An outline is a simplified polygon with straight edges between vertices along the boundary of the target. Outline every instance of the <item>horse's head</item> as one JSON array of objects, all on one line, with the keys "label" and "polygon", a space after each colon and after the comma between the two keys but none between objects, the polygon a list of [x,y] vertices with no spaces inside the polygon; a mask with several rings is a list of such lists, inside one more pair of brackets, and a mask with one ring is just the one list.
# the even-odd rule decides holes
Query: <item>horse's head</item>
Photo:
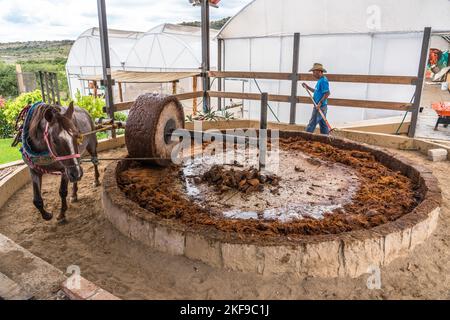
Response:
[{"label": "horse's head", "polygon": [[79,159],[78,143],[80,136],[77,128],[74,123],[73,119],[74,109],[73,102],[71,102],[66,112],[62,113],[55,108],[48,108],[45,110],[44,117],[47,122],[45,133],[44,135],[50,152],[57,162],[58,160],[64,168],[66,174],[71,182],[77,182],[82,178],[83,174]]}]

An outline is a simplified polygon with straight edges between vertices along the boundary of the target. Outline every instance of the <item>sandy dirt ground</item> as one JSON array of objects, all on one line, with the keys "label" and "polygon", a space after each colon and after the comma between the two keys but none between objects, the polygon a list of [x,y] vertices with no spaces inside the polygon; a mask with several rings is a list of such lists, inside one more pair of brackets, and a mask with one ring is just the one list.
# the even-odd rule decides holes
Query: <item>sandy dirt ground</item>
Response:
[{"label": "sandy dirt ground", "polygon": [[[381,289],[369,290],[366,285],[369,274],[355,279],[346,278],[332,279],[310,278],[299,278],[292,276],[266,277],[250,274],[218,270],[199,262],[192,261],[184,257],[176,257],[157,252],[139,245],[120,234],[104,217],[101,206],[101,188],[93,188],[93,169],[91,164],[84,165],[85,175],[80,185],[78,204],[70,204],[67,214],[70,223],[60,226],[55,221],[45,222],[32,204],[32,185],[28,184],[14,195],[0,211],[0,232],[4,234],[35,254],[64,271],[71,265],[79,265],[83,276],[121,298],[128,299],[420,299],[450,299],[450,175],[450,162],[432,163],[417,153],[396,151],[431,169],[440,182],[444,199],[437,230],[425,244],[419,246],[406,258],[399,259],[381,270]],[[57,190],[59,183],[58,177],[46,176],[43,185],[46,207],[56,214],[60,207]],[[125,154],[125,149],[105,152],[102,156],[119,156]],[[103,161],[101,173],[108,163]]]}]

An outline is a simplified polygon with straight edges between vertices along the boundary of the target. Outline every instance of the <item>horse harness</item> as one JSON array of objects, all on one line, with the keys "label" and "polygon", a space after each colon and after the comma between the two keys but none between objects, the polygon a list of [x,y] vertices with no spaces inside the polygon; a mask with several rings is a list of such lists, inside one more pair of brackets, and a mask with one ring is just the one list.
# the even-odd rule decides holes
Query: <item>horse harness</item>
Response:
[{"label": "horse harness", "polygon": [[[15,146],[19,143],[19,138],[23,144],[20,150],[24,162],[31,168],[43,174],[48,174],[61,175],[63,170],[49,170],[44,167],[56,163],[54,162],[72,159],[78,159],[82,156],[78,153],[64,156],[59,156],[54,153],[50,144],[48,135],[49,123],[46,124],[44,134],[44,139],[48,149],[47,151],[39,152],[33,151],[29,142],[29,128],[33,113],[39,107],[45,103],[41,102],[37,102],[31,106],[29,105],[24,108],[19,114],[16,120],[15,128],[18,132],[12,145]],[[23,121],[21,125],[19,127],[19,121]]]}]

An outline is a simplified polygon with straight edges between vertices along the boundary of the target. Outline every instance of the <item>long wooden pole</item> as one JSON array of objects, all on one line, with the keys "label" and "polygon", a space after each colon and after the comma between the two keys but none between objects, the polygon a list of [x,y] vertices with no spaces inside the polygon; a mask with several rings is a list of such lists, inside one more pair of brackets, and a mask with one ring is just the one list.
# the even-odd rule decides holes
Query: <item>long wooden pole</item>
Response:
[{"label": "long wooden pole", "polygon": [[106,10],[105,0],[97,0],[98,16],[99,22],[100,40],[101,48],[102,62],[103,84],[105,88],[105,92],[106,108],[109,115],[112,120],[114,118],[113,101],[112,82],[111,67],[110,63],[109,44]]},{"label": "long wooden pole", "polygon": [[210,89],[210,80],[209,76],[210,66],[210,27],[210,23],[209,0],[201,0],[201,14],[202,36],[202,66],[203,88],[203,111],[206,112],[210,110],[210,102],[209,97],[207,93]]},{"label": "long wooden pole", "polygon": [[[107,21],[105,0],[97,0],[98,14],[99,21],[100,39],[102,59],[102,63],[103,79],[105,89],[105,93],[106,109],[110,119],[114,120],[114,106],[112,86],[112,77],[110,61]],[[112,137],[115,138],[117,133],[113,129],[112,133]]]}]

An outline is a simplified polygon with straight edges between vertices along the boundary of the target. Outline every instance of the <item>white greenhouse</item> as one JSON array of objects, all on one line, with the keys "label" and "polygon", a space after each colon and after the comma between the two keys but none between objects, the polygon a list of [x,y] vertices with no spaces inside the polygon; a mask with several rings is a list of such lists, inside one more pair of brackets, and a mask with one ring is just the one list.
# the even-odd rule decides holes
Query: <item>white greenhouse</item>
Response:
[{"label": "white greenhouse", "polygon": [[[162,24],[146,32],[134,45],[131,49],[125,63],[127,70],[140,71],[159,71],[163,72],[178,71],[198,71],[202,64],[201,47],[201,28],[197,27],[186,26],[170,24]],[[212,50],[211,55],[212,68],[215,68],[215,64],[217,59],[216,50]],[[211,30],[211,37],[216,37],[217,31]],[[212,43],[210,48],[215,49],[217,46]]]},{"label": "white greenhouse", "polygon": [[[149,30],[138,40],[130,51],[125,64],[126,71],[165,72],[196,72],[200,73],[202,62],[201,28],[197,27],[178,25],[166,23]],[[146,85],[130,84],[127,87],[130,96],[135,96],[140,92],[150,89],[166,93],[170,93],[172,89],[171,83],[161,84],[158,87]],[[217,63],[217,46],[214,39],[219,31],[214,30],[210,30],[211,44],[211,68],[215,70]],[[193,77],[188,77],[179,80],[177,87],[177,93],[189,92],[193,91]],[[201,81],[198,79],[198,85],[201,86]]]},{"label": "white greenhouse", "polygon": [[[102,75],[102,64],[99,28],[91,28],[82,33],[75,41],[70,51],[66,65],[66,71],[69,84],[69,88],[72,96],[79,90],[83,95],[87,94],[88,86],[87,82],[79,79],[91,76]],[[137,41],[143,34],[140,32],[108,29],[109,36],[108,38],[109,42],[111,70],[124,70],[125,61],[131,49]]]},{"label": "white greenhouse", "polygon": [[[386,75],[417,76],[418,72],[424,27],[432,27],[432,32],[450,32],[450,1],[446,0],[429,1],[423,0],[338,0],[254,0],[245,7],[226,24],[218,35],[218,39],[223,39],[223,55],[222,70],[227,71],[292,72],[293,50],[293,35],[297,32],[301,33],[299,73],[306,73],[315,61],[323,63],[328,72],[334,74]],[[330,83],[333,98],[408,102],[413,98],[414,86],[352,83]],[[397,116],[404,114],[398,111],[330,106],[329,120],[336,125],[369,119]],[[291,83],[287,81],[259,80],[257,84],[254,80],[245,81],[230,79],[225,81],[225,91],[233,91],[259,93],[259,88],[272,94],[291,95]],[[260,102],[256,101],[245,101],[244,118],[259,119]],[[311,113],[312,105],[297,104],[296,123],[301,124],[307,123]],[[289,103],[271,103],[271,107],[283,123],[289,121]],[[299,83],[298,94],[306,97],[306,93]],[[269,111],[269,120],[275,120]],[[226,99],[225,104],[231,103]]]},{"label": "white greenhouse", "polygon": [[[201,28],[170,24],[162,24],[144,33],[114,30],[109,30],[109,39],[112,75],[114,76],[115,71],[160,72],[180,72],[186,74],[200,72],[202,61],[201,38]],[[102,76],[102,63],[98,28],[93,28],[83,32],[75,42],[70,52],[66,67],[72,97],[79,89],[83,95],[92,94],[88,86],[90,80],[100,80]],[[122,99],[127,100],[135,99],[140,93],[158,91],[170,94],[173,90],[172,83],[145,82],[141,80],[124,82],[121,88],[123,95]],[[177,93],[193,91],[194,77],[180,78],[176,87]],[[219,31],[211,30],[211,66],[214,70],[217,63],[217,46],[214,39]],[[114,86],[114,93],[116,102],[120,99],[117,86]],[[202,82],[198,80],[199,90]],[[131,75],[139,77],[139,74],[135,73]]]}]

